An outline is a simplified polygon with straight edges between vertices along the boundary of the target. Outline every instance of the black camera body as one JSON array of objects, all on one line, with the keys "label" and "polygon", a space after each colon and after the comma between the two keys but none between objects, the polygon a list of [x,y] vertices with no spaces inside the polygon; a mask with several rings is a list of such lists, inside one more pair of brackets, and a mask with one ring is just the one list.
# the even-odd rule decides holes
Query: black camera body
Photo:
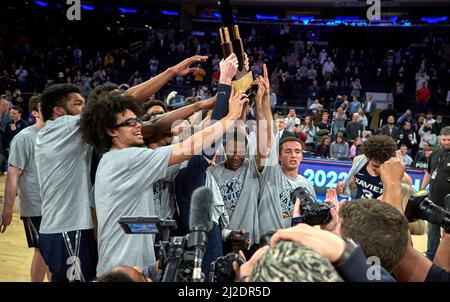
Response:
[{"label": "black camera body", "polygon": [[330,211],[332,207],[326,203],[319,203],[316,201],[314,199],[308,191],[302,187],[297,187],[291,194],[291,201],[294,205],[297,197],[300,199],[300,210],[301,216],[292,219],[291,225],[293,226],[299,223],[305,223],[312,226],[317,225],[328,224],[332,219]]},{"label": "black camera body", "polygon": [[237,253],[241,250],[243,251],[247,249],[248,247],[249,233],[247,232],[241,233],[243,232],[237,231],[232,231],[226,240],[230,245],[235,253]]},{"label": "black camera body", "polygon": [[241,256],[233,252],[218,258],[211,264],[211,268],[208,279],[209,282],[234,282],[236,276],[233,267],[233,262],[236,261],[239,266],[246,262]]},{"label": "black camera body", "polygon": [[[409,198],[408,203],[405,210],[405,215],[409,222],[413,222],[419,219],[425,220],[431,223],[436,224],[442,227],[446,232],[450,232],[450,211],[445,209],[434,203],[428,198],[429,194],[427,191],[423,190],[416,193]],[[450,203],[446,200],[450,199],[448,194],[444,200],[445,204]]]}]

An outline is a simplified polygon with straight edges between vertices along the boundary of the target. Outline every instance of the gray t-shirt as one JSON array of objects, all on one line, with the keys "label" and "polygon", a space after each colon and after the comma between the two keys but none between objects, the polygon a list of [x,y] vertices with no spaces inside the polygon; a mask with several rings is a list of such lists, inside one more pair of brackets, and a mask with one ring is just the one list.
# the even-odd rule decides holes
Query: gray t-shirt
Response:
[{"label": "gray t-shirt", "polygon": [[250,157],[250,159],[245,159],[242,166],[235,171],[225,168],[225,164],[221,163],[213,167],[209,168],[218,185],[226,208],[230,219],[228,229],[233,230],[239,230],[244,229],[249,232],[250,238],[253,242],[258,243],[260,238],[257,205],[258,205],[259,183],[258,174],[254,157]]},{"label": "gray t-shirt", "polygon": [[210,188],[212,192],[213,198],[212,221],[216,223],[221,225],[222,228],[228,228],[229,224],[229,217],[223,201],[221,193],[216,181],[210,171],[209,168],[206,172],[205,187]]},{"label": "gray t-shirt", "polygon": [[80,116],[74,116],[66,115],[46,122],[45,127],[39,131],[36,141],[35,156],[42,202],[42,220],[39,233],[50,234],[79,230],[90,229],[94,228],[90,209],[93,204],[93,195],[90,177],[90,167],[93,148],[83,141],[79,126]]},{"label": "gray t-shirt", "polygon": [[8,161],[9,165],[13,166],[23,171],[18,184],[18,194],[20,202],[19,206],[21,216],[26,217],[32,217],[41,216],[41,209],[42,203],[40,193],[35,157],[35,145],[37,136],[39,129],[34,126],[31,126],[26,128],[16,135],[12,141],[10,147],[10,151]]},{"label": "gray t-shirt", "polygon": [[119,265],[138,266],[143,268],[155,264],[155,259],[152,235],[125,234],[118,223],[119,218],[124,216],[131,217],[143,217],[155,215],[155,205],[153,197],[153,184],[157,181],[166,177],[169,159],[172,146],[152,149],[132,147],[123,149],[112,149],[104,154],[97,169],[95,187],[95,196],[98,226],[98,244],[99,258],[97,268],[98,277],[114,266]]},{"label": "gray t-shirt", "polygon": [[291,192],[298,187],[303,187],[316,199],[315,190],[310,182],[304,177],[298,174],[296,178],[292,178],[283,173],[281,166],[278,163],[278,141],[274,140],[274,145],[269,156],[265,167],[260,175],[260,185],[259,204],[258,208],[260,233],[262,235],[270,231],[275,231],[281,228],[286,228],[290,227],[294,209],[294,205],[291,201]]},{"label": "gray t-shirt", "polygon": [[177,164],[172,166],[167,169],[167,174],[165,178],[161,180],[156,181],[153,185],[153,196],[155,204],[155,214],[161,219],[166,219],[170,217],[174,218],[174,214],[176,210],[174,184],[173,182],[177,175],[181,167],[181,164]]}]

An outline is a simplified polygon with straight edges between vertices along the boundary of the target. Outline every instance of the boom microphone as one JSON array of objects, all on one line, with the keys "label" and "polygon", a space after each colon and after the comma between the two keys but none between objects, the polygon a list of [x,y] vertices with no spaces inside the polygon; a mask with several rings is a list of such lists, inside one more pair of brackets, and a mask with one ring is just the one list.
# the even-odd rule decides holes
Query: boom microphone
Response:
[{"label": "boom microphone", "polygon": [[203,255],[205,251],[207,242],[207,234],[213,227],[212,215],[213,199],[213,194],[210,188],[205,187],[201,187],[192,192],[189,221],[189,227],[191,232],[188,236],[188,246],[193,247],[195,250],[193,274],[192,281],[195,282],[199,282],[203,281],[202,272],[201,268]]},{"label": "boom microphone", "polygon": [[210,188],[204,187],[200,187],[195,190],[192,195],[191,200],[190,212],[189,221],[189,227],[191,232],[196,231],[207,231],[211,230],[212,226],[212,216],[213,198],[213,194]]}]

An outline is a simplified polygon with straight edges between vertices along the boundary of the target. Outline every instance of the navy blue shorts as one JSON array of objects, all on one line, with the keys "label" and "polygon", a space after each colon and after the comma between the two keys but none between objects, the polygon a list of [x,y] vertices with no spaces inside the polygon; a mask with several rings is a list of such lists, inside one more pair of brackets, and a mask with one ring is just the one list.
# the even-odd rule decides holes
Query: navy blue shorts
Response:
[{"label": "navy blue shorts", "polygon": [[93,280],[96,276],[96,268],[98,260],[97,244],[94,238],[94,229],[83,230],[52,234],[40,234],[39,243],[41,253],[52,274],[52,282],[85,282]]},{"label": "navy blue shorts", "polygon": [[24,224],[24,227],[28,245],[29,248],[39,248],[39,242],[38,244],[39,236],[39,232],[42,216],[38,216],[34,217],[20,217]]}]

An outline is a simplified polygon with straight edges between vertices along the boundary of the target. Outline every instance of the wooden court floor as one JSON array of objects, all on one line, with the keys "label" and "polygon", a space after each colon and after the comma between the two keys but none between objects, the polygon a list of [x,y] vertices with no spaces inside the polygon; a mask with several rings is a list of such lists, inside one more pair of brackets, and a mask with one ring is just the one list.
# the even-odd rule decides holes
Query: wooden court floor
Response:
[{"label": "wooden court floor", "polygon": [[[29,270],[33,254],[33,250],[28,248],[24,231],[23,224],[17,211],[17,206],[18,200],[16,200],[12,223],[2,235],[0,232],[0,282],[30,282],[30,277]],[[413,236],[414,247],[420,252],[424,252],[426,249],[426,235],[420,236]],[[1,175],[0,178],[0,195],[3,199],[5,176]],[[0,214],[3,208],[3,203],[0,201]]]}]

